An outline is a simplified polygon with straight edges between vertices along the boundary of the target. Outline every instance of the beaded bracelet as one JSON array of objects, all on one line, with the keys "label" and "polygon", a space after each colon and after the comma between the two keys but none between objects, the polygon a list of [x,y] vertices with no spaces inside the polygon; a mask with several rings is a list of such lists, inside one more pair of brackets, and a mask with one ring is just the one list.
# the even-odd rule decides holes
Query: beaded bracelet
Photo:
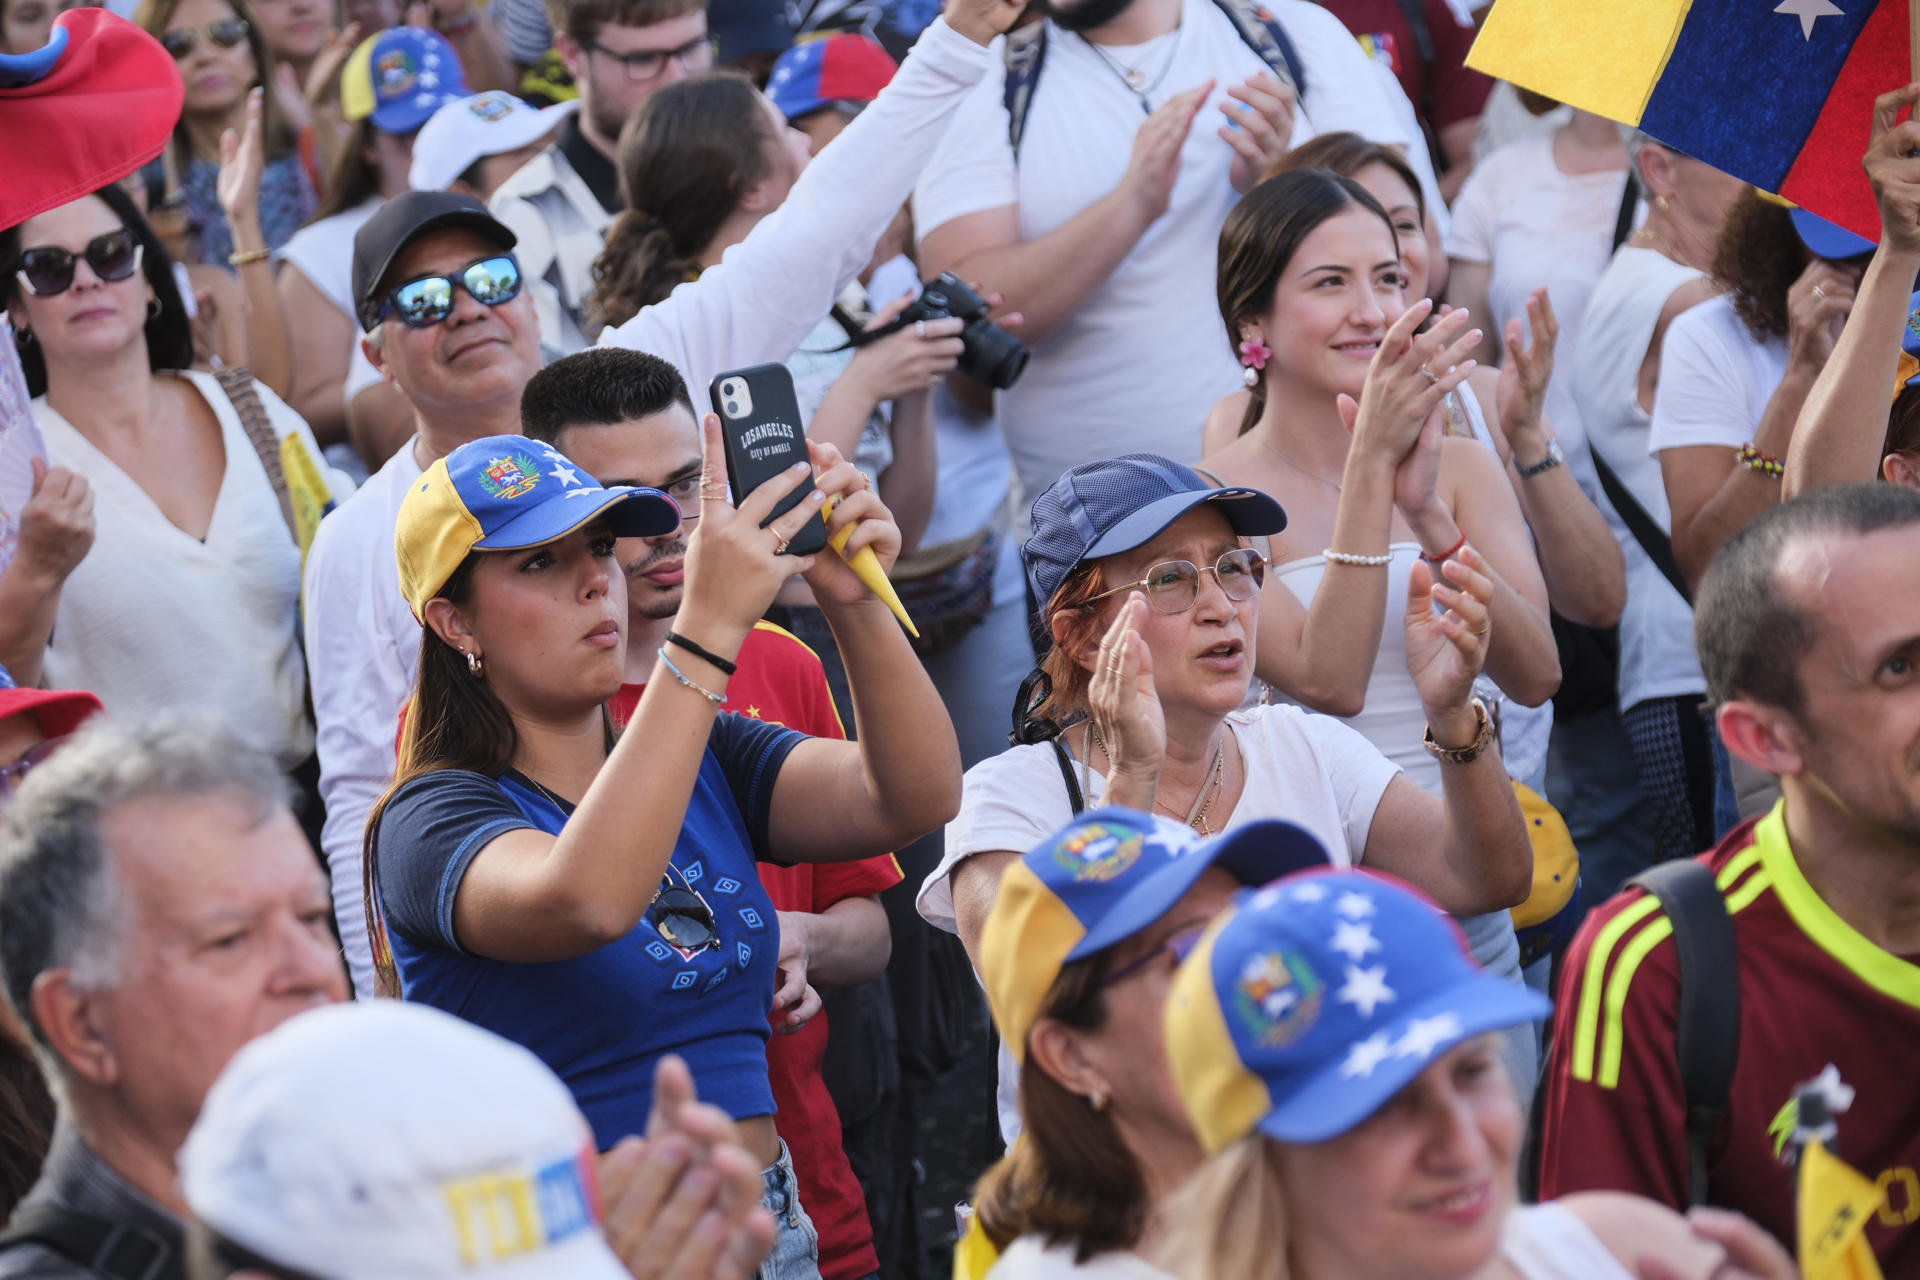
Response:
[{"label": "beaded bracelet", "polygon": [[1740,447],[1738,457],[1741,464],[1772,479],[1781,480],[1784,474],[1784,460],[1761,453],[1750,441]]},{"label": "beaded bracelet", "polygon": [[1438,564],[1456,555],[1467,544],[1467,535],[1463,530],[1458,540],[1444,552],[1436,555],[1428,555],[1423,552],[1421,557],[1431,563]]},{"label": "beaded bracelet", "polygon": [[668,656],[664,646],[657,650],[660,660],[679,683],[699,693],[716,705],[722,704],[724,700],[723,695],[715,693],[685,676]]},{"label": "beaded bracelet", "polygon": [[713,653],[689,639],[669,629],[665,637],[666,642],[675,645],[704,660],[728,676],[733,676],[737,671],[737,664]]},{"label": "beaded bracelet", "polygon": [[1389,565],[1394,557],[1390,554],[1376,555],[1364,555],[1338,552],[1328,547],[1322,554],[1324,559],[1333,563],[1364,567],[1376,567]]},{"label": "beaded bracelet", "polygon": [[238,267],[269,259],[272,255],[272,250],[265,248],[230,253],[228,260],[230,266]]}]

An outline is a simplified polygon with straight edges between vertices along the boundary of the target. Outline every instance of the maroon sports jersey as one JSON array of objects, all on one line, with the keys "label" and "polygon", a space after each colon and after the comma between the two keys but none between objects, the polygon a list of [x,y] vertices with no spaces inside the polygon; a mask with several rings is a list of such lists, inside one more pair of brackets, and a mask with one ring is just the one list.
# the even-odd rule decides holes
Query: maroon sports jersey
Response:
[{"label": "maroon sports jersey", "polygon": [[[1920,1049],[1920,960],[1884,952],[1847,925],[1818,897],[1794,862],[1781,807],[1735,830],[1702,859],[1713,869],[1734,921],[1739,954],[1740,1011],[1738,1059],[1726,1114],[1710,1146],[1709,1202],[1748,1214],[1789,1246],[1794,1242],[1794,1176],[1780,1155],[1795,1120],[1794,1090],[1832,1066],[1854,1097],[1838,1117],[1837,1155],[1882,1186],[1888,1198],[1866,1232],[1887,1277],[1920,1276]],[[1543,1099],[1541,1199],[1599,1187],[1637,1192],[1683,1210],[1688,1196],[1683,1094],[1676,1058],[1677,967],[1670,925],[1654,898],[1635,888],[1612,899],[1586,919],[1569,952],[1555,1017],[1555,1038]]]}]

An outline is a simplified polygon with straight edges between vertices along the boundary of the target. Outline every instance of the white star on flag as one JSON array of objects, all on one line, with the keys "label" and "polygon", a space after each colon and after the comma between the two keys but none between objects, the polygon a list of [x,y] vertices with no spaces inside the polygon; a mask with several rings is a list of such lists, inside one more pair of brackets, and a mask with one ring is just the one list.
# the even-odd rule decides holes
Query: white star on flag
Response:
[{"label": "white star on flag", "polygon": [[1455,1013],[1448,1012],[1429,1018],[1412,1019],[1394,1049],[1395,1057],[1410,1057],[1429,1058],[1439,1045],[1462,1034],[1462,1027]]},{"label": "white star on flag", "polygon": [[1395,1000],[1395,994],[1385,983],[1386,967],[1382,965],[1364,969],[1350,965],[1346,971],[1346,982],[1335,995],[1338,1001],[1354,1005],[1362,1017],[1371,1018],[1377,1006]]},{"label": "white star on flag", "polygon": [[1381,950],[1381,943],[1372,935],[1370,926],[1363,922],[1341,921],[1337,923],[1333,938],[1329,945],[1330,949],[1342,953],[1355,962],[1364,960],[1371,951]]},{"label": "white star on flag", "polygon": [[1845,12],[1829,0],[1783,0],[1773,11],[1798,17],[1802,28],[1804,41],[1811,41],[1816,20],[1828,16],[1845,16]]},{"label": "white star on flag", "polygon": [[576,486],[581,484],[577,472],[573,469],[563,464],[559,464],[547,473],[568,486]]},{"label": "white star on flag", "polygon": [[1341,894],[1336,903],[1336,910],[1350,920],[1358,920],[1373,916],[1376,907],[1369,898],[1355,892],[1349,891]]},{"label": "white star on flag", "polygon": [[1320,902],[1326,897],[1326,891],[1324,887],[1315,883],[1309,882],[1301,885],[1292,890],[1291,896],[1294,901],[1308,904]]},{"label": "white star on flag", "polygon": [[1391,1039],[1385,1031],[1380,1031],[1365,1040],[1355,1043],[1341,1067],[1342,1078],[1370,1077],[1375,1068],[1393,1054]]}]

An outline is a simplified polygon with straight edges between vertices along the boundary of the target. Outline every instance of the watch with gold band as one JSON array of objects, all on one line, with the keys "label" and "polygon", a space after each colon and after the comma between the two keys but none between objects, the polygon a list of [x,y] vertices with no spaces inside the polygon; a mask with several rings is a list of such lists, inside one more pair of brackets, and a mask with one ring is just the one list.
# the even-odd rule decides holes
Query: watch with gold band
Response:
[{"label": "watch with gold band", "polygon": [[1432,756],[1443,763],[1468,764],[1478,759],[1493,740],[1495,731],[1492,718],[1485,703],[1476,696],[1471,704],[1476,714],[1478,727],[1473,741],[1464,747],[1454,748],[1442,747],[1433,737],[1431,726],[1427,727],[1423,739],[1423,745]]}]

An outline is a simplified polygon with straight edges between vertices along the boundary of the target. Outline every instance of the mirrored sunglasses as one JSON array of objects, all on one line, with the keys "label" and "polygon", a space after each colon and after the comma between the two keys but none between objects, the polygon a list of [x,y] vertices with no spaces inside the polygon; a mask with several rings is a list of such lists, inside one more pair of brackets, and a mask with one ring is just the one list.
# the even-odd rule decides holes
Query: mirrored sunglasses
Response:
[{"label": "mirrored sunglasses", "polygon": [[78,256],[58,246],[37,246],[21,252],[16,275],[22,286],[36,296],[55,296],[71,288],[74,281],[77,261],[84,258],[96,277],[104,282],[118,282],[131,278],[141,267],[144,247],[137,242],[131,231],[123,228],[94,238]]},{"label": "mirrored sunglasses", "polygon": [[245,40],[249,29],[246,21],[238,18],[229,18],[206,24],[198,28],[181,28],[167,31],[159,37],[162,47],[176,60],[183,60],[191,54],[203,34],[214,45],[223,49],[231,49]]},{"label": "mirrored sunglasses", "polygon": [[483,304],[492,307],[511,301],[521,290],[521,276],[517,261],[510,253],[471,262],[454,275],[429,275],[406,282],[391,290],[376,317],[377,321],[392,315],[411,328],[423,328],[445,321],[452,312],[456,285]]},{"label": "mirrored sunglasses", "polygon": [[1241,548],[1223,554],[1214,565],[1202,567],[1183,560],[1161,562],[1150,566],[1142,579],[1112,588],[1088,600],[1083,607],[1090,607],[1111,596],[1135,590],[1144,590],[1153,609],[1166,613],[1181,613],[1192,607],[1197,598],[1200,579],[1205,572],[1213,573],[1222,591],[1232,600],[1241,601],[1252,598],[1263,585],[1266,560],[1253,548]]},{"label": "mirrored sunglasses", "polygon": [[670,866],[648,910],[648,918],[658,934],[672,946],[686,952],[716,949],[721,945],[713,910],[690,887],[675,883],[673,870]]}]

